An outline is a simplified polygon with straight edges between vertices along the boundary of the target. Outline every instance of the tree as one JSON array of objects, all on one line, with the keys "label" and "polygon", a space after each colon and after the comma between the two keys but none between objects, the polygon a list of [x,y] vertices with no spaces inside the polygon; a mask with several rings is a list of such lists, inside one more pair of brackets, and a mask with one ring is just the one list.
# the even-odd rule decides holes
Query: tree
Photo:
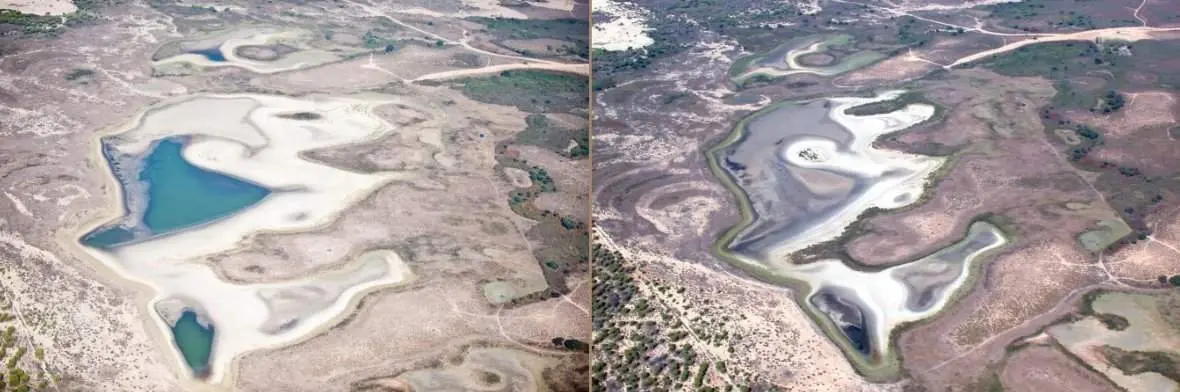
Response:
[{"label": "tree", "polygon": [[588,351],[589,347],[588,345],[581,341],[576,339],[565,339],[562,345],[567,349],[573,351]]}]

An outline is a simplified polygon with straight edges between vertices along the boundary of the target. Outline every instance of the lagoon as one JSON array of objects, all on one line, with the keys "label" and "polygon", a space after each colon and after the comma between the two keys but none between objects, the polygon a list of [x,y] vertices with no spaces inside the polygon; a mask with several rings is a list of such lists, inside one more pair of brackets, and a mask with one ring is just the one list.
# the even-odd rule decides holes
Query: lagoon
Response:
[{"label": "lagoon", "polygon": [[[121,200],[114,200],[123,215],[100,229],[87,224],[73,238],[82,238],[81,251],[104,270],[150,291],[151,298],[144,304],[152,324],[168,343],[169,359],[184,379],[230,387],[233,360],[248,352],[290,344],[329,326],[355,306],[355,298],[367,291],[412,280],[414,274],[395,251],[387,250],[349,262],[350,267],[264,283],[229,282],[220,277],[208,256],[238,249],[245,238],[261,231],[305,232],[328,222],[362,198],[394,180],[411,178],[411,174],[395,172],[355,173],[302,159],[305,151],[371,140],[392,130],[393,126],[372,112],[377,106],[395,102],[374,96],[296,98],[248,94],[244,95],[203,95],[173,99],[145,112],[126,126],[99,139],[103,155],[96,162],[109,165],[110,184],[122,190]],[[307,112],[320,116],[315,120],[286,118],[283,114]],[[296,189],[300,191],[269,193],[273,189]]]},{"label": "lagoon", "polygon": [[[141,161],[134,165],[124,165],[138,169],[140,173],[121,173],[118,177],[132,177],[138,180],[139,189],[128,189],[124,186],[124,205],[128,207],[128,216],[120,224],[103,227],[84,236],[83,241],[86,245],[102,248],[111,248],[150,237],[167,234],[220,219],[257,203],[271,193],[269,189],[229,176],[197,167],[184,159],[182,154],[189,137],[170,137],[159,141]],[[114,158],[108,156],[108,161],[117,172],[120,166]],[[143,205],[143,211],[134,211],[138,205]],[[147,196],[134,194],[145,191]]]},{"label": "lagoon", "polygon": [[[392,249],[349,262],[350,267],[277,281],[250,283],[224,281],[207,257],[240,248],[244,239],[261,231],[300,231],[316,229],[388,182],[413,176],[392,171],[361,174],[303,159],[302,152],[367,141],[393,130],[393,126],[374,113],[375,107],[395,102],[379,96],[290,98],[252,94],[205,94],[169,100],[98,140],[102,154],[95,163],[109,165],[110,185],[124,191],[114,205],[121,215],[102,228],[87,226],[74,233],[83,240],[79,250],[104,270],[149,291],[152,299],[142,303],[168,351],[170,363],[182,378],[229,389],[232,382],[232,361],[249,352],[291,344],[332,325],[355,306],[355,297],[370,290],[413,280],[413,273]],[[298,112],[314,113],[317,119],[293,119],[281,115]]]},{"label": "lagoon", "polygon": [[199,168],[183,159],[182,154],[184,143],[176,138],[169,138],[160,142],[146,160],[146,164],[139,179],[149,184],[149,197],[143,220],[144,225],[154,233],[168,232],[212,221],[248,207],[260,201],[270,193],[268,189],[229,176]]},{"label": "lagoon", "polygon": [[216,62],[224,62],[227,60],[220,48],[221,47],[213,47],[211,48],[191,51],[190,53],[197,54],[202,56],[211,61]]},{"label": "lagoon", "polygon": [[776,104],[742,121],[732,135],[709,152],[713,170],[738,198],[743,221],[726,232],[715,245],[715,252],[727,261],[769,281],[786,283],[801,292],[795,297],[834,340],[862,374],[874,379],[891,379],[901,370],[896,351],[891,349],[891,334],[896,327],[930,317],[943,309],[969,282],[969,273],[982,258],[1009,243],[1002,230],[985,219],[972,223],[963,239],[926,257],[886,268],[864,268],[834,252],[805,251],[813,245],[842,240],[846,230],[869,209],[893,210],[919,202],[931,175],[945,162],[944,158],[915,155],[873,147],[874,142],[883,135],[903,130],[933,117],[936,108],[927,104],[911,104],[886,114],[854,115],[845,112],[849,108],[898,98],[904,91],[887,91],[871,98],[843,97]]},{"label": "lagoon", "polygon": [[182,355],[186,364],[192,371],[195,378],[207,378],[210,371],[209,367],[215,335],[215,327],[211,324],[203,325],[196,313],[190,310],[185,310],[172,328],[172,332],[175,344]]}]

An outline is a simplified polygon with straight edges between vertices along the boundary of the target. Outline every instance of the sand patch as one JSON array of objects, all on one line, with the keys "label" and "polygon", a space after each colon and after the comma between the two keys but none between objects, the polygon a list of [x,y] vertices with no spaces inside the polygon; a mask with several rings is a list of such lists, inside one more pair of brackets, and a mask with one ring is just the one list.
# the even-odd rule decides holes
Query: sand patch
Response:
[{"label": "sand patch", "polygon": [[646,33],[651,29],[646,26],[646,21],[649,16],[645,9],[628,2],[612,0],[598,0],[592,2],[592,12],[608,16],[601,21],[596,20],[593,24],[592,39],[592,47],[610,51],[620,51],[630,49],[638,49],[653,44],[654,40]]},{"label": "sand patch", "polygon": [[22,13],[32,15],[60,15],[72,13],[78,10],[76,6],[71,0],[0,0],[0,9],[8,9],[15,10]]}]

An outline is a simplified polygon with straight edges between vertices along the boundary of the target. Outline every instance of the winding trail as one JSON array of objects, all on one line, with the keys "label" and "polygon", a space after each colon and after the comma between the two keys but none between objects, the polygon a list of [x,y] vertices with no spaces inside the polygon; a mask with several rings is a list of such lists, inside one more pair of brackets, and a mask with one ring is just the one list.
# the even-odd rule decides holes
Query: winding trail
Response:
[{"label": "winding trail", "polygon": [[[561,294],[562,302],[566,302],[575,307],[585,314],[591,315],[590,311],[580,304],[570,298],[570,294],[571,295],[577,292],[585,283],[589,282],[589,279],[580,282],[571,289],[569,294]],[[556,302],[553,307],[554,309],[562,303],[560,302]]]},{"label": "winding trail", "polygon": [[1074,33],[1045,35],[1041,34],[1030,34],[1025,36],[1032,38],[1006,44],[1000,47],[983,51],[963,57],[943,67],[948,69],[998,54],[1011,51],[1028,45],[1047,42],[1068,41],[1097,41],[1101,39],[1116,39],[1129,41],[1149,40],[1155,38],[1149,33],[1156,32],[1180,31],[1180,27],[1170,27],[1166,28],[1154,27],[1119,27],[1113,28],[1090,30]]},{"label": "winding trail", "polygon": [[400,81],[406,81],[406,79],[378,65],[374,62],[374,58],[372,53],[370,53],[366,64],[361,65],[361,68],[366,69],[370,69],[379,71],[387,74],[391,76]]},{"label": "winding trail", "polygon": [[908,16],[919,20],[944,26],[958,28],[967,31],[972,31],[987,35],[1010,37],[1026,37],[1049,36],[1054,34],[1028,33],[1003,33],[991,31],[983,29],[982,24],[972,27],[965,26],[937,20],[921,16],[908,11],[887,7],[853,1],[843,0],[831,0],[837,3],[856,5],[891,13],[895,15]]},{"label": "winding trail", "polygon": [[506,64],[485,66],[480,68],[445,71],[424,75],[411,80],[413,82],[459,78],[506,71],[522,69],[529,70],[544,70],[589,75],[590,69],[589,64],[575,63],[566,64],[562,63],[530,64]]},{"label": "winding trail", "polygon": [[1142,0],[1141,4],[1133,10],[1133,16],[1143,25],[1139,27],[1120,27],[1089,30],[1072,33],[1005,33],[992,31],[984,29],[981,22],[974,26],[966,26],[937,20],[915,14],[905,10],[846,0],[831,0],[838,3],[857,5],[890,13],[895,15],[908,16],[926,22],[992,36],[1005,37],[1017,37],[1025,39],[963,57],[947,65],[942,65],[943,69],[948,69],[993,55],[1011,51],[1027,45],[1046,42],[1082,40],[1095,41],[1104,38],[1109,38],[1133,41],[1153,39],[1150,33],[1159,32],[1180,31],[1180,27],[1151,27],[1139,14],[1148,0]]},{"label": "winding trail", "polygon": [[1142,0],[1139,6],[1133,9],[1133,14],[1134,18],[1138,20],[1142,24],[1143,28],[1148,26],[1148,22],[1139,15],[1142,9],[1146,4],[1148,0]]},{"label": "winding trail", "polygon": [[544,355],[564,352],[563,350],[540,347],[537,345],[532,345],[522,342],[511,336],[504,329],[502,323],[502,319],[520,319],[524,317],[508,317],[500,315],[505,307],[503,305],[497,306],[496,311],[492,314],[481,314],[465,311],[459,308],[458,304],[449,298],[444,298],[450,308],[451,312],[465,317],[480,318],[492,318],[496,323],[498,332],[505,340],[518,346],[522,349],[535,353]]},{"label": "winding trail", "polygon": [[946,68],[949,66],[930,60],[926,59],[920,56],[913,52],[912,48],[907,51],[906,59],[913,61],[916,61],[926,63],[940,67]]},{"label": "winding trail", "polygon": [[[496,53],[472,46],[469,42],[469,32],[463,29],[463,38],[457,41],[404,22],[369,5],[347,0],[345,2],[356,6],[371,15],[385,18],[398,25],[445,43],[459,46],[468,51],[488,57],[485,64],[479,67],[436,72],[409,79],[379,65],[374,60],[374,53],[370,52],[366,63],[362,63],[359,68],[381,72],[401,82],[417,82],[442,80],[483,75],[512,70],[542,70],[590,76],[590,64],[585,62],[562,62],[521,56]],[[263,69],[246,64],[225,64],[204,62],[203,66],[236,66],[255,73],[266,74],[299,71],[307,68],[312,64],[298,63],[281,69]],[[99,71],[125,89],[139,95],[159,99],[166,99],[169,95],[150,92],[141,90],[112,74],[112,72],[99,67]],[[517,61],[512,63],[492,65],[492,57]],[[331,61],[320,65],[335,63],[340,61]]]},{"label": "winding trail", "polygon": [[[359,3],[349,0],[344,0],[345,3],[351,4],[365,11],[370,15],[384,18],[398,25],[425,35],[431,38],[443,41],[445,43],[459,45],[471,51],[485,55],[495,57],[547,64],[564,64],[556,61],[538,59],[521,56],[500,54],[488,51],[471,46],[466,38],[457,41],[443,36],[417,27],[402,21],[369,5]],[[464,34],[466,37],[466,30]]]},{"label": "winding trail", "polygon": [[1077,296],[1085,293],[1094,288],[1103,287],[1106,282],[1094,284],[1074,289],[1042,315],[1025,321],[1019,324],[994,335],[967,350],[922,371],[924,373],[935,371],[945,366],[967,357],[972,354],[981,349],[987,347],[993,342],[1015,331],[1025,328],[1034,323],[1039,324],[1043,324],[1047,320],[1039,320],[1055,313],[1055,310],[1072,302]]}]

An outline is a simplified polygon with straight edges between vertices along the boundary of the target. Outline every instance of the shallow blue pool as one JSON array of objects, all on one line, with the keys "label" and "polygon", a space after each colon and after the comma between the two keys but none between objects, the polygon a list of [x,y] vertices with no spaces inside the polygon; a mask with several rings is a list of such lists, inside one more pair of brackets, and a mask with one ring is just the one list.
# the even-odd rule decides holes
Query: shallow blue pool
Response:
[{"label": "shallow blue pool", "polygon": [[222,62],[226,61],[226,58],[218,46],[211,48],[191,51],[190,53],[202,55],[206,58],[211,61],[218,62]]},{"label": "shallow blue pool", "polygon": [[[82,238],[83,243],[93,247],[109,248],[157,235],[163,235],[210,222],[233,214],[259,202],[270,193],[270,189],[229,176],[197,167],[183,159],[181,152],[187,142],[186,138],[175,137],[159,141],[143,160],[139,174],[125,173],[120,175],[135,175],[138,180],[147,185],[146,206],[142,221],[135,227],[106,226],[89,233]],[[124,188],[125,199],[130,196]]]},{"label": "shallow blue pool", "polygon": [[197,314],[190,310],[185,310],[172,329],[175,345],[182,355],[188,367],[192,370],[194,377],[203,378],[209,376],[209,367],[215,335],[215,325],[204,326],[198,321]]}]

